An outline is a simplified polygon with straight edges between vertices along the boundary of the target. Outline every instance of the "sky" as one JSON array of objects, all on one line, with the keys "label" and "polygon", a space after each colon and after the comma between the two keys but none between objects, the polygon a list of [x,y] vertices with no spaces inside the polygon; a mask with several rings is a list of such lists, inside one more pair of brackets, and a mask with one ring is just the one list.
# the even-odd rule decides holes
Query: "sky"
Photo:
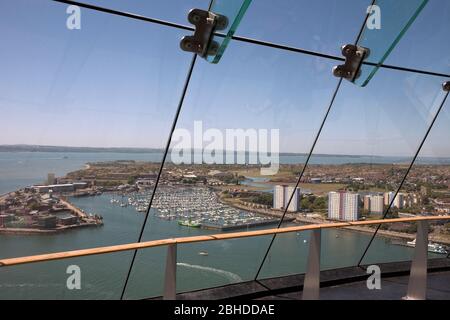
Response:
[{"label": "sky", "polygon": [[[88,10],[81,8],[81,30],[70,30],[66,28],[67,5],[45,0],[0,1],[0,122],[2,127],[0,144],[30,144],[105,147],[137,147],[164,148],[192,56],[179,48],[179,40],[190,32]],[[232,41],[219,64],[211,64],[201,59],[197,59],[177,127],[192,130],[194,121],[202,121],[204,128],[280,129],[280,152],[308,152],[338,82],[330,72],[336,61]],[[447,79],[383,69],[378,72],[366,88],[361,88],[344,80],[314,152],[319,153],[411,156],[413,155],[444,95],[440,85]],[[253,0],[237,31],[239,35],[340,56],[340,46],[355,41],[370,1],[356,0],[285,0],[279,1]],[[450,3],[446,0],[431,0],[388,58],[386,63],[450,74],[450,44],[447,40],[450,23]],[[190,8],[207,8],[208,0],[156,0],[150,1],[128,0],[85,0],[90,3],[188,25],[186,15]],[[422,152],[422,156],[450,156],[450,146],[446,137],[450,136],[448,101]]]}]

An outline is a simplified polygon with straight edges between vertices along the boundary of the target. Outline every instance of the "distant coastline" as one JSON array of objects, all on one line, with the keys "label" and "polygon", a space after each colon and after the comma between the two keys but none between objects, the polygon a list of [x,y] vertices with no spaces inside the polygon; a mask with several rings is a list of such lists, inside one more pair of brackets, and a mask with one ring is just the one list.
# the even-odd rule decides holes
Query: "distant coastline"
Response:
[{"label": "distant coastline", "polygon": [[[85,147],[63,146],[39,145],[16,144],[10,145],[0,145],[0,152],[30,152],[69,153],[112,153],[145,154],[161,154],[165,151],[160,148],[121,147]],[[348,163],[356,164],[361,163],[391,163],[395,164],[402,163],[409,163],[413,157],[409,156],[381,155],[334,154],[321,153],[313,153],[311,162],[314,163],[314,159],[318,158],[327,159],[349,159]],[[421,164],[450,164],[450,157],[444,157],[418,156],[416,163]],[[279,154],[280,158],[287,157],[296,157],[305,158],[309,155],[307,153],[281,152]],[[341,160],[339,164],[346,163]],[[242,153],[236,150],[235,153]],[[360,159],[362,161],[354,161]],[[226,149],[221,152],[226,152]],[[195,152],[197,150],[191,150]],[[249,152],[244,153],[249,154]]]},{"label": "distant coastline", "polygon": [[101,152],[114,153],[159,153],[163,151],[162,149],[150,148],[109,147],[105,148],[101,147],[82,147],[60,146],[31,145],[0,145],[0,152],[60,152],[83,153],[97,153]]}]

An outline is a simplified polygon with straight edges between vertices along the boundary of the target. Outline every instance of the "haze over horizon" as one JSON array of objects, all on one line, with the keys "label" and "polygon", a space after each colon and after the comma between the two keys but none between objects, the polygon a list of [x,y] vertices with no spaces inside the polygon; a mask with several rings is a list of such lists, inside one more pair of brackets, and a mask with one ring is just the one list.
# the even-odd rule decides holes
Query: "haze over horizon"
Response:
[{"label": "haze over horizon", "polygon": [[[179,50],[179,39],[189,32],[82,9],[82,30],[67,30],[65,5],[43,0],[32,1],[19,0],[0,3],[0,34],[3,40],[0,44],[0,111],[2,115],[2,132],[0,144],[32,144],[39,145],[130,148],[164,148],[192,55]],[[194,121],[202,120],[205,128],[280,129],[280,152],[305,153],[309,151],[338,81],[330,72],[336,61],[232,41],[219,64],[213,65],[201,59],[197,60],[177,127],[192,131]],[[344,80],[313,154],[329,154],[387,156],[413,156],[444,94],[441,88],[442,78],[384,69],[378,72],[367,88],[360,88]],[[251,5],[236,34],[341,56],[340,45],[354,41],[369,1],[308,1],[308,13],[293,17],[285,12],[302,12],[305,1],[288,0],[276,7],[269,1],[256,1]],[[450,15],[450,6],[440,0],[430,2],[387,60],[387,64],[406,65],[443,72],[449,61],[443,53],[445,49],[432,53],[433,60],[420,58],[431,54],[427,48],[450,45],[440,40],[445,30],[434,30],[431,37],[429,21],[445,21]],[[173,2],[154,1],[150,3],[110,1],[108,6],[186,24],[186,12],[192,7],[206,7],[208,1],[173,1],[177,3],[174,10]],[[450,157],[450,148],[445,141],[450,134],[448,101],[422,150],[421,156]],[[331,17],[330,22],[316,23],[324,15]],[[104,5],[101,1],[93,0],[89,3]],[[334,22],[338,17],[340,22],[337,29]]]},{"label": "haze over horizon", "polygon": [[[92,146],[88,147],[84,146],[72,146],[66,145],[62,146],[50,145],[9,144],[0,144],[0,152],[65,152],[69,153],[74,152],[78,153],[81,152],[110,152],[131,153],[135,152],[144,153],[164,152],[164,148],[153,148],[131,147],[106,147]],[[340,154],[314,153],[313,156],[346,157],[360,157],[397,158],[395,157],[404,158],[410,158],[410,156],[392,155],[376,155],[354,154]],[[278,155],[307,156],[309,153],[302,153],[284,152],[280,151]],[[433,156],[419,155],[419,158],[435,158],[450,159],[450,156]],[[242,152],[244,151],[226,150],[222,149],[222,152]],[[46,150],[35,150],[41,148]],[[196,149],[191,149],[194,153]],[[252,152],[246,151],[244,153],[250,153]]]}]

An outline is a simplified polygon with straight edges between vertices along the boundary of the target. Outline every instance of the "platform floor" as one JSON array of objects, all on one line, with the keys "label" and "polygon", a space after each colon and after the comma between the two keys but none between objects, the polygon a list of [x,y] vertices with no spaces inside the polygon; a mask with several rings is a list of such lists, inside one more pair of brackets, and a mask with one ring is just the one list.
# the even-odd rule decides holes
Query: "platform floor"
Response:
[{"label": "platform floor", "polygon": [[[357,267],[351,267],[321,271],[320,300],[394,300],[401,299],[406,295],[411,261],[380,264],[379,266],[382,272],[381,290],[368,290],[366,283],[368,276],[365,266]],[[261,280],[251,281],[177,294],[177,299],[182,300],[232,300],[236,299],[244,300],[279,299],[297,300],[301,298],[304,279],[304,274],[299,274]],[[450,300],[450,258],[428,260],[428,284],[427,299]],[[156,297],[155,299],[161,299],[161,297]]]},{"label": "platform floor", "polygon": [[[380,290],[367,290],[366,281],[361,281],[329,287],[321,288],[320,295],[320,300],[397,300],[402,299],[407,291],[408,282],[409,276],[402,276],[382,279]],[[428,280],[427,299],[434,300],[450,300],[450,272],[436,272],[428,275]],[[301,292],[288,293],[276,295],[271,295],[257,299],[259,300],[296,300],[301,299]]]}]

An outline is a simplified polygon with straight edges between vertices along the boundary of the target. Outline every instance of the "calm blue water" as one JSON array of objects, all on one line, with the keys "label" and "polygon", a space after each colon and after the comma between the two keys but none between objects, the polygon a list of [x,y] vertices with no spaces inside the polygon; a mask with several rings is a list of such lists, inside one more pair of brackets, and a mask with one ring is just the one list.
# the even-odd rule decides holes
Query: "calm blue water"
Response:
[{"label": "calm blue water", "polygon": [[128,160],[151,161],[159,162],[162,158],[162,153],[150,153],[146,154],[140,153],[67,153],[45,152],[0,152],[0,194],[14,190],[18,188],[33,184],[41,183],[46,180],[47,173],[54,172],[58,177],[67,173],[84,167],[87,162],[109,161],[116,160]]},{"label": "calm blue water", "polygon": [[[4,268],[0,268],[0,299],[118,299],[121,291],[131,258],[131,252],[119,253]],[[125,243],[136,241],[143,221],[143,214],[137,212],[131,207],[122,208],[109,202],[110,195],[105,194],[101,196],[72,199],[73,203],[88,212],[100,214],[104,217],[104,226],[74,230],[54,235],[0,235],[0,257],[4,258]],[[271,237],[260,237],[235,240],[207,242],[193,245],[178,246],[178,291],[185,291],[253,279]],[[86,162],[125,159],[157,161],[159,154],[72,153],[68,154],[46,153],[0,153],[0,185],[2,192],[12,191],[19,186],[42,182],[48,172],[54,172],[58,175],[83,167]],[[305,272],[309,233],[303,232],[278,236],[260,277],[268,277]],[[126,298],[140,298],[161,295],[165,260],[165,247],[142,250],[139,252],[127,292]],[[367,234],[346,231],[324,230],[322,236],[322,270],[356,264],[370,238]],[[144,240],[183,236],[189,236],[212,233],[212,231],[179,226],[177,222],[162,220],[150,215],[144,235]],[[378,237],[372,245],[365,263],[395,261],[410,259],[413,249],[392,244],[386,239]],[[68,290],[66,286],[66,268],[73,264],[80,266],[82,274],[82,290]],[[208,256],[200,256],[198,251],[208,251]]]}]

